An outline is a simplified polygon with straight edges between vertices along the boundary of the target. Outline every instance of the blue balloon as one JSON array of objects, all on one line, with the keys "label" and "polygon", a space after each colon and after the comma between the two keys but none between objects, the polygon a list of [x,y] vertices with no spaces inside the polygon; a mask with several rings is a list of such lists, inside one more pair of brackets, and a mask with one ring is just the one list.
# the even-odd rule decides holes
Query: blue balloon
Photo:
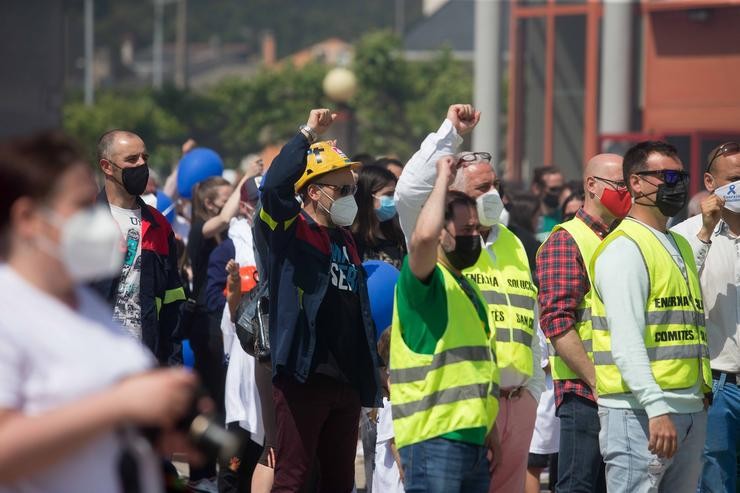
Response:
[{"label": "blue balloon", "polygon": [[367,260],[363,265],[368,275],[367,285],[371,308],[372,317],[375,323],[377,338],[391,324],[393,311],[395,286],[400,273],[395,267],[383,261],[377,260]]},{"label": "blue balloon", "polygon": [[214,176],[221,176],[224,168],[223,162],[219,154],[212,150],[207,148],[195,148],[184,155],[179,162],[177,181],[178,192],[182,198],[192,199],[192,186],[205,179]]},{"label": "blue balloon", "polygon": [[183,364],[184,366],[190,368],[194,368],[194,361],[195,359],[193,351],[190,344],[189,340],[182,340]]},{"label": "blue balloon", "polygon": [[156,203],[156,209],[165,216],[166,219],[171,223],[175,220],[175,204],[170,197],[161,190],[157,190],[156,195],[157,202]]}]

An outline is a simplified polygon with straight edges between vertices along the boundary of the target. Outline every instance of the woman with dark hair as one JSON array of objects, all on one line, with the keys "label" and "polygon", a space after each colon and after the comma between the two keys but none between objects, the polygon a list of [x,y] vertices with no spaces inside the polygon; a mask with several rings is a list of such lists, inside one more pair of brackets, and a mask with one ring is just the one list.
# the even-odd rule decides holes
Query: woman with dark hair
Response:
[{"label": "woman with dark hair", "polygon": [[[195,359],[194,367],[203,381],[204,386],[216,403],[219,413],[224,414],[224,394],[226,371],[222,333],[220,327],[222,313],[210,313],[208,309],[207,296],[208,262],[210,255],[226,235],[231,219],[235,217],[239,211],[240,191],[242,184],[251,176],[247,174],[235,188],[224,178],[216,176],[205,179],[194,186],[192,197],[192,224],[189,235],[187,249],[192,268],[192,293],[189,302],[191,312],[187,314],[186,327]],[[205,487],[210,481],[215,483],[216,469],[215,460],[202,467],[191,467],[190,478],[192,486]]]},{"label": "woman with dark hair", "polygon": [[111,309],[84,284],[120,273],[123,257],[121,235],[107,208],[95,205],[97,189],[90,166],[76,146],[60,134],[43,134],[0,143],[0,292],[0,452],[0,491],[16,491],[93,493],[123,491],[124,477],[130,491],[162,491],[163,482],[159,471],[159,459],[136,429],[141,426],[161,428],[171,441],[175,423],[189,408],[197,380],[186,369],[151,370],[157,362],[147,349],[113,321]]},{"label": "woman with dark hair", "polygon": [[355,197],[358,208],[358,212],[351,229],[361,256],[363,260],[382,260],[400,269],[406,251],[403,234],[399,225],[395,208],[394,196],[397,179],[394,174],[382,167],[371,165],[360,168]]}]

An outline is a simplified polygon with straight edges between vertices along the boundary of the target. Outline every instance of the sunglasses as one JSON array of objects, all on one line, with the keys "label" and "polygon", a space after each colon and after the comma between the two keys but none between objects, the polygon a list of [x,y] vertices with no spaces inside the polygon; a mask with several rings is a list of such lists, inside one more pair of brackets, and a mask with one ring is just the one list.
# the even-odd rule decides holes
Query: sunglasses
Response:
[{"label": "sunglasses", "polygon": [[688,173],[682,170],[648,170],[634,173],[635,175],[642,176],[646,176],[646,175],[659,177],[665,184],[673,186],[679,183],[688,181],[689,176]]},{"label": "sunglasses", "polygon": [[627,189],[626,183],[622,180],[612,180],[597,176],[593,176],[594,179],[601,181],[607,184],[612,188],[617,191],[622,191]]},{"label": "sunglasses", "polygon": [[481,161],[490,162],[492,158],[491,154],[487,152],[472,152],[470,153],[466,153],[459,157],[457,164],[458,167],[466,167]]},{"label": "sunglasses", "polygon": [[712,165],[714,161],[720,157],[728,154],[732,154],[740,152],[740,144],[733,142],[728,142],[723,144],[715,151],[707,165],[705,172],[709,172]]},{"label": "sunglasses", "polygon": [[315,185],[320,186],[325,186],[330,188],[335,191],[338,190],[340,197],[344,197],[349,195],[353,195],[356,193],[357,187],[355,184],[347,185],[337,185],[322,183],[315,183]]}]

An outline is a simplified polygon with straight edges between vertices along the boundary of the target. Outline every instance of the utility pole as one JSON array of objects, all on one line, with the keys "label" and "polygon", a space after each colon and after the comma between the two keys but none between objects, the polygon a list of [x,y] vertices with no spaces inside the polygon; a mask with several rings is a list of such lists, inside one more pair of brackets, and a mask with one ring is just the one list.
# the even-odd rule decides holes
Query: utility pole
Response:
[{"label": "utility pole", "polygon": [[482,114],[481,121],[473,131],[472,140],[473,150],[491,152],[493,165],[497,165],[500,154],[500,89],[501,77],[500,64],[501,2],[489,0],[475,0],[474,54],[474,102],[476,109],[480,110]]},{"label": "utility pole", "polygon": [[84,7],[84,52],[85,56],[84,71],[84,104],[91,107],[94,103],[94,12],[94,0],[85,0]]},{"label": "utility pole", "polygon": [[176,38],[175,42],[176,46],[175,53],[175,86],[179,89],[185,89],[187,86],[187,0],[178,0],[176,16]]},{"label": "utility pole", "polygon": [[401,38],[403,38],[405,26],[405,0],[395,0],[395,26],[396,34]]},{"label": "utility pole", "polygon": [[163,14],[164,4],[163,0],[154,0],[154,22],[152,56],[152,84],[155,89],[161,89],[163,80]]}]

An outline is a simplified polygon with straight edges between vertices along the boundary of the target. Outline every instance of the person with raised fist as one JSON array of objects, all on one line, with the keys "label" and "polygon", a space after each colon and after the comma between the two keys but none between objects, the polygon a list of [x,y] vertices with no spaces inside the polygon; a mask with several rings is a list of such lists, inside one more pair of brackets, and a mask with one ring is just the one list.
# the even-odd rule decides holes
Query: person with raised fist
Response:
[{"label": "person with raised fist", "polygon": [[356,187],[353,169],[357,166],[332,142],[317,140],[332,124],[337,115],[326,109],[314,109],[296,134],[281,150],[263,179],[259,226],[269,244],[268,271],[270,306],[270,331],[277,433],[275,475],[272,492],[296,492],[308,481],[315,458],[319,466],[319,491],[351,492],[354,484],[354,466],[360,407],[381,407],[381,385],[378,371],[379,361],[375,345],[375,330],[371,315],[365,273],[349,227],[353,223],[357,210],[354,194]]}]

